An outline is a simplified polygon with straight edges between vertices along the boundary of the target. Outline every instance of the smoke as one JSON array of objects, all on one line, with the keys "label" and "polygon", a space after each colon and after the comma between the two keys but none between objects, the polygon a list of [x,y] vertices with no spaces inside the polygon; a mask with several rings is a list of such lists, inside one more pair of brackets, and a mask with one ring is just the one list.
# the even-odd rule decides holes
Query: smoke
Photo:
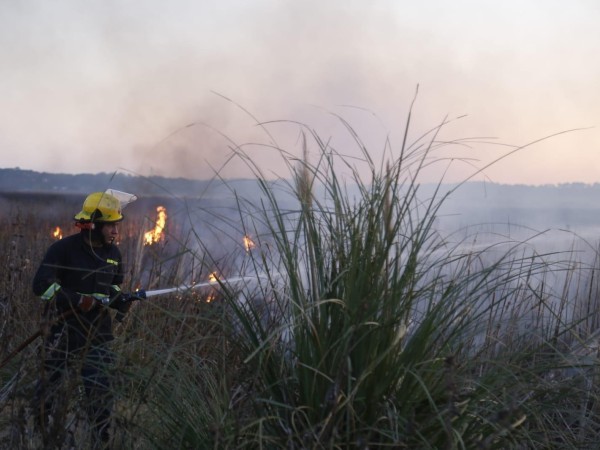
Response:
[{"label": "smoke", "polygon": [[[367,8],[356,15],[357,5],[352,2],[333,2],[322,8],[315,1],[300,5],[267,1],[236,3],[235,8],[209,5],[202,2],[146,2],[132,10],[121,2],[95,2],[88,8],[73,8],[73,2],[63,1],[49,6],[34,1],[8,8],[2,40],[13,41],[14,46],[4,46],[3,55],[11,62],[12,94],[8,101],[16,115],[10,122],[18,137],[5,145],[48,150],[50,154],[38,160],[39,168],[58,172],[68,164],[71,171],[112,171],[116,167],[171,176],[197,176],[193,169],[206,160],[218,167],[222,161],[213,156],[227,154],[218,138],[196,130],[165,139],[192,122],[206,124],[239,143],[254,142],[258,134],[243,112],[211,92],[217,92],[227,96],[261,120],[299,119],[294,114],[315,104],[331,110],[338,104],[379,107],[373,100],[395,93],[402,80],[381,79],[381,69],[375,77],[372,68],[383,66],[382,36],[377,33],[378,27],[391,27],[392,21],[385,9]],[[29,115],[29,124],[23,124],[23,117]],[[34,123],[36,134],[29,129]]]}]

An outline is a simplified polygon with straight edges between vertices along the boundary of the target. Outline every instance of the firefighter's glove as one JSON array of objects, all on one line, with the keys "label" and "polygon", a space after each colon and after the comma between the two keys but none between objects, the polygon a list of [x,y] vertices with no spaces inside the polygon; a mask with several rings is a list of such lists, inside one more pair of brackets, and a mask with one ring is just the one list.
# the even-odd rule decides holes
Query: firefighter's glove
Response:
[{"label": "firefighter's glove", "polygon": [[127,297],[129,301],[135,301],[142,300],[146,299],[146,294],[145,290],[141,289],[139,289],[131,293],[125,294]]},{"label": "firefighter's glove", "polygon": [[84,312],[88,312],[95,308],[97,306],[98,300],[92,296],[86,295],[80,295],[80,298],[77,305],[80,311]]},{"label": "firefighter's glove", "polygon": [[125,293],[121,293],[114,303],[114,307],[117,311],[116,317],[115,317],[117,321],[122,322],[131,307],[133,301],[139,299],[133,294]]}]

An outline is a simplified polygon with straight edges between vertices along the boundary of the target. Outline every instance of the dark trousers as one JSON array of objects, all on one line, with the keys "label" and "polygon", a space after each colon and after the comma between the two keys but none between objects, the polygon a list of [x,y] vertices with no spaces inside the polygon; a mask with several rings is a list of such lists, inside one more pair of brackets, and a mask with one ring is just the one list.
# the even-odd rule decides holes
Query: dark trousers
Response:
[{"label": "dark trousers", "polygon": [[79,373],[85,394],[84,402],[84,408],[89,418],[94,440],[106,442],[109,436],[108,432],[113,404],[113,400],[109,370],[114,360],[114,356],[109,347],[109,343],[91,343],[78,332],[67,327],[54,328],[46,342],[42,374],[38,382],[33,400],[33,407],[43,424],[47,420],[47,416],[51,414],[56,418],[60,416],[59,409],[65,414],[69,400],[78,395],[78,391],[65,391],[65,389],[77,389],[72,386],[65,386],[66,375],[70,372]]}]

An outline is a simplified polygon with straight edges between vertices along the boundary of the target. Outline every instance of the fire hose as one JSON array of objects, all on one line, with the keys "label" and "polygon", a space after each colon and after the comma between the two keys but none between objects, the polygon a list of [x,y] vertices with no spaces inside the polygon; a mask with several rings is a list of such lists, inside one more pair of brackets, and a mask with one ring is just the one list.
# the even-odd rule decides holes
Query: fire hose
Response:
[{"label": "fire hose", "polygon": [[[256,280],[258,277],[236,277],[232,278],[199,283],[191,285],[181,285],[176,287],[152,290],[145,290],[141,289],[134,291],[134,293],[128,296],[129,301],[143,300],[151,297],[179,292],[187,292],[195,289],[212,286],[219,286],[227,284],[235,284],[243,281]],[[39,329],[25,340],[0,363],[0,370],[35,340],[43,334],[45,328],[64,320],[73,314],[75,310],[68,310],[59,316],[51,323]]]}]

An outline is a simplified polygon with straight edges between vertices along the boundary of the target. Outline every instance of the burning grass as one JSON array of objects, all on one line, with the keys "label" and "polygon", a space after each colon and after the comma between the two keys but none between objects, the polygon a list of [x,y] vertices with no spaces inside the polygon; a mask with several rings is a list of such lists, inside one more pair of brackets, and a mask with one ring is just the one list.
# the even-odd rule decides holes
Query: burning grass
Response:
[{"label": "burning grass", "polygon": [[[249,161],[261,188],[259,199],[235,195],[230,208],[207,208],[203,198],[195,205],[175,199],[161,223],[152,207],[143,213],[132,208],[122,230],[121,248],[129,267],[125,290],[154,289],[208,281],[213,274],[222,284],[137,302],[126,321],[117,327],[115,349],[120,358],[112,369],[119,382],[114,387],[117,404],[112,437],[114,448],[589,448],[600,440],[596,379],[598,375],[598,258],[582,261],[575,252],[544,252],[510,239],[478,248],[464,245],[472,236],[456,240],[434,228],[436,214],[446,195],[441,189],[423,198],[417,178],[435,142],[400,148],[400,156],[378,169],[363,150],[372,177],[364,182],[352,166],[317,135],[308,133],[303,142],[306,157],[289,165],[290,175],[274,185]],[[2,356],[17,347],[39,324],[39,303],[30,292],[31,277],[57,226],[66,231],[76,205],[51,217],[32,216],[37,200],[28,198],[26,208],[18,200],[2,218],[0,243],[7,269],[0,275]],[[33,433],[27,403],[39,362],[37,341],[2,368],[0,439],[5,447],[38,448],[41,438]],[[59,445],[76,445],[86,433],[85,420],[79,420],[77,388],[63,398],[72,412],[62,419]],[[164,234],[149,245],[143,234],[150,228]],[[339,166],[351,173],[351,183],[340,177]],[[318,157],[313,165],[306,156],[309,146]],[[226,283],[233,276],[241,276],[247,283]]]}]

